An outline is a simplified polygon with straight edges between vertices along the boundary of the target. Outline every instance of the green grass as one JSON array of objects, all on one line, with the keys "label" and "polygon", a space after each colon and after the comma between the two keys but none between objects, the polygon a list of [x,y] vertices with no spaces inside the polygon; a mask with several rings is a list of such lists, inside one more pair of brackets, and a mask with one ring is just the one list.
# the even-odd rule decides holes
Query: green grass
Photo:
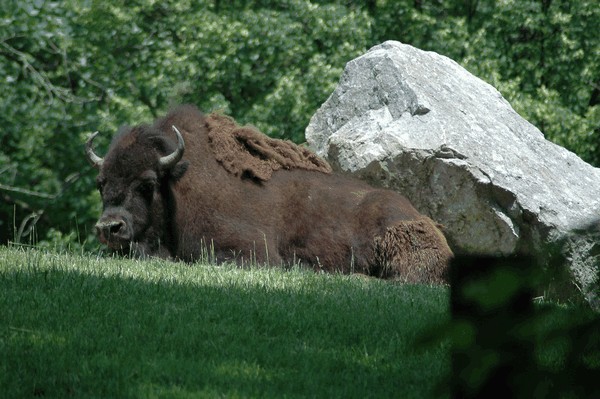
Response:
[{"label": "green grass", "polygon": [[0,247],[0,397],[145,398],[250,397],[264,398],[307,397],[340,398],[415,398],[438,397],[436,387],[450,371],[449,344],[438,344],[424,349],[415,344],[419,337],[433,326],[449,320],[447,288],[402,285],[363,277],[319,274],[301,270],[284,271],[271,268],[240,269],[230,266],[190,265],[166,262],[100,258],[59,254],[37,250]]}]

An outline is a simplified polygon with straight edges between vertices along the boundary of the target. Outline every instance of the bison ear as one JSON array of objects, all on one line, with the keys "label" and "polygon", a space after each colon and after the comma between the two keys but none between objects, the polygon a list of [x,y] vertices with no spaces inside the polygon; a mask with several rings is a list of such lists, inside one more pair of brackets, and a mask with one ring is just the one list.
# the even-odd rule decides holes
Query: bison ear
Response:
[{"label": "bison ear", "polygon": [[187,170],[189,166],[189,162],[187,161],[182,161],[178,163],[175,166],[169,170],[169,175],[175,180],[179,180],[184,175]]}]

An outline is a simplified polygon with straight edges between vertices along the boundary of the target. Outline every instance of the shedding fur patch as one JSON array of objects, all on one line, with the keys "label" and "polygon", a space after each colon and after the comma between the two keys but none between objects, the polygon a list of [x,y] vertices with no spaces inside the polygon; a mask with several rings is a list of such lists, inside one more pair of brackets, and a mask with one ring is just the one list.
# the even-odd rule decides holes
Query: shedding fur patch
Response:
[{"label": "shedding fur patch", "polygon": [[383,236],[378,236],[374,239],[373,250],[373,263],[371,267],[371,274],[384,278],[392,278],[411,283],[420,283],[437,284],[446,282],[446,275],[449,262],[453,255],[447,244],[443,235],[428,218],[418,220],[401,222],[387,229]]},{"label": "shedding fur patch", "polygon": [[273,172],[282,169],[300,169],[325,173],[331,173],[332,169],[328,163],[309,150],[289,141],[279,140],[271,138],[251,127],[237,125],[235,121],[230,117],[218,114],[211,114],[206,117],[207,122],[209,143],[217,161],[229,172],[238,177],[250,178],[265,182],[270,179]]}]

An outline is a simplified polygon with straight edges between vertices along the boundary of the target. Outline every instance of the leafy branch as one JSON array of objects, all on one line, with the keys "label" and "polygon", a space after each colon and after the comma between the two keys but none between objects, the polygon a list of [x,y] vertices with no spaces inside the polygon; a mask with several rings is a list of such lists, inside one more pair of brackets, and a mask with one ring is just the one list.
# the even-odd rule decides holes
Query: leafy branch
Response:
[{"label": "leafy branch", "polygon": [[[69,89],[55,85],[44,71],[36,69],[29,60],[32,56],[17,49],[7,43],[7,39],[0,41],[0,54],[4,54],[6,58],[15,59],[21,64],[24,70],[28,72],[36,84],[44,88],[50,99],[55,97],[65,102],[80,104],[98,101],[100,97],[85,98],[74,95]],[[88,79],[88,83],[100,88],[102,87],[97,83]]]}]

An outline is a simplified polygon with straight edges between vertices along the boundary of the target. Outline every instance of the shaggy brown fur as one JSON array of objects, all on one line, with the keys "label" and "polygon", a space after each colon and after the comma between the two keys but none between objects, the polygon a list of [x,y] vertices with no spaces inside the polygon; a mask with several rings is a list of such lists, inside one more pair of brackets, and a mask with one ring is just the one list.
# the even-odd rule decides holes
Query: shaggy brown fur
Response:
[{"label": "shaggy brown fur", "polygon": [[435,226],[429,217],[414,221],[403,221],[394,226],[388,228],[383,235],[375,237],[373,247],[373,262],[370,274],[385,278],[394,278],[410,283],[420,283],[424,282],[437,284],[447,281],[447,261],[452,255],[441,232]]},{"label": "shaggy brown fur", "polygon": [[332,173],[329,164],[307,149],[288,141],[273,139],[251,127],[237,125],[232,118],[218,114],[211,114],[206,117],[209,141],[216,160],[220,162],[227,171],[239,177],[247,177],[263,181],[269,180],[273,172],[282,169],[298,169],[328,173]]}]

